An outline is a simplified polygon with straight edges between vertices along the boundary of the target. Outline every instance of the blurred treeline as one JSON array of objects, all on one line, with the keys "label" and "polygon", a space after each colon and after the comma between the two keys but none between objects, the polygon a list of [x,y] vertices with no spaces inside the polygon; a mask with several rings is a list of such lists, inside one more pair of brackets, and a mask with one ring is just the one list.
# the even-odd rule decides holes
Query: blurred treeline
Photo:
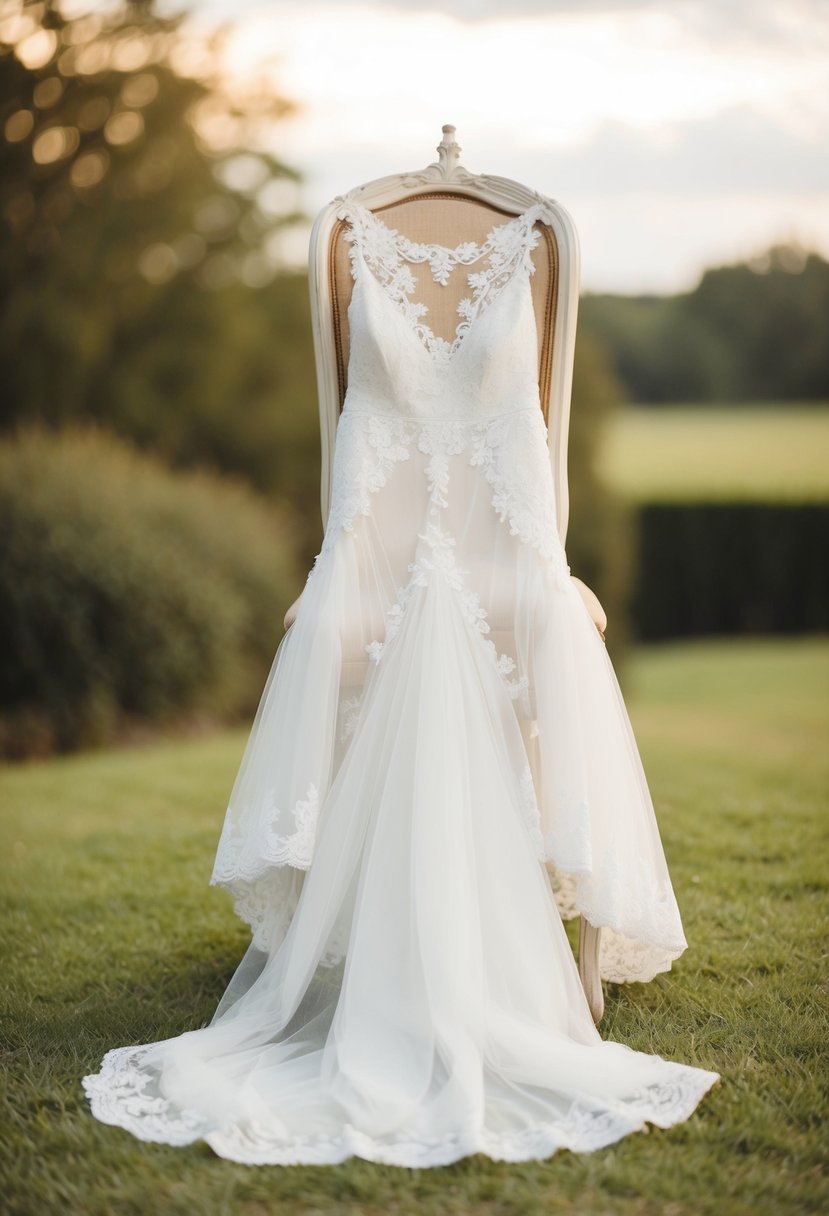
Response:
[{"label": "blurred treeline", "polygon": [[829,261],[794,246],[779,245],[747,263],[708,269],[692,291],[669,297],[586,294],[580,308],[581,323],[599,335],[631,400],[644,404],[798,401],[829,400]]},{"label": "blurred treeline", "polygon": [[[811,403],[822,408],[829,399],[829,261],[793,246],[776,246],[751,262],[708,269],[694,290],[668,298],[586,295],[579,306],[582,331],[597,336],[630,401],[657,408],[683,402],[700,409],[723,406],[785,409],[788,403]],[[779,501],[771,494],[744,500],[737,492],[707,502],[695,494],[692,501],[640,501],[635,514],[633,557],[628,566],[634,585],[628,601],[636,641],[649,641],[715,634],[827,631],[829,627],[829,579],[826,563],[817,559],[826,550],[829,506],[825,501]],[[750,422],[745,429],[744,461],[754,459]]]}]

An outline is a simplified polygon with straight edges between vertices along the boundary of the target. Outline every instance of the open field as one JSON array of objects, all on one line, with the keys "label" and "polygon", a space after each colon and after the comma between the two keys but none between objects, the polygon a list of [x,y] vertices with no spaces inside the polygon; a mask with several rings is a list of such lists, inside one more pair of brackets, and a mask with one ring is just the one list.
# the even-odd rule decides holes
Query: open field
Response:
[{"label": "open field", "polygon": [[250,1168],[220,1160],[205,1144],[176,1148],[139,1142],[123,1130],[99,1124],[89,1115],[79,1082],[111,1046],[165,1038],[206,1023],[248,940],[225,895],[207,885],[225,803],[245,739],[240,732],[64,758],[0,770],[4,1039],[0,1194],[8,1216],[264,1216],[274,1214],[539,1216],[558,1213],[603,1216],[783,1216],[829,1209],[825,1146],[827,1006],[825,957],[828,639],[757,639],[655,645],[630,658],[628,703],[652,789],[690,947],[671,972],[648,984],[609,989],[604,1036],[721,1072],[722,1080],[685,1125],[633,1136],[592,1156],[561,1153],[547,1161],[508,1165],[477,1156],[438,1170],[411,1171],[353,1160],[336,1167]]},{"label": "open field", "polygon": [[651,408],[628,407],[618,413],[607,428],[598,463],[603,479],[627,498],[641,502],[748,500],[791,502],[829,502],[829,408],[781,403],[737,408],[712,408],[695,405]]}]

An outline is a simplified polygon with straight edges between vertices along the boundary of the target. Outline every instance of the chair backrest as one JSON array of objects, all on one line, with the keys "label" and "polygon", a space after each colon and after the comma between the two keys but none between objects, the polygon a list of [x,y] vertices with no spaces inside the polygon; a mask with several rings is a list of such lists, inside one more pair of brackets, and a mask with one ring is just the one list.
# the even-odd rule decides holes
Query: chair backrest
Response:
[{"label": "chair backrest", "polygon": [[[327,519],[336,428],[347,386],[348,342],[347,310],[353,284],[343,222],[336,214],[344,198],[352,199],[378,213],[384,223],[418,242],[434,242],[453,247],[465,240],[481,242],[496,221],[521,213],[536,201],[545,204],[547,221],[536,224],[543,235],[532,254],[536,270],[531,280],[538,330],[540,402],[547,422],[560,537],[565,543],[568,519],[567,445],[580,273],[578,237],[572,219],[561,204],[511,179],[470,172],[460,165],[454,126],[444,125],[438,161],[421,170],[378,178],[334,199],[317,216],[310,235],[309,281],[320,413],[322,459],[320,496],[324,524]],[[430,326],[437,335],[451,339],[458,319],[456,307],[467,286],[459,276],[445,286],[437,286],[424,266],[412,266],[418,285],[416,298],[428,304]]]}]

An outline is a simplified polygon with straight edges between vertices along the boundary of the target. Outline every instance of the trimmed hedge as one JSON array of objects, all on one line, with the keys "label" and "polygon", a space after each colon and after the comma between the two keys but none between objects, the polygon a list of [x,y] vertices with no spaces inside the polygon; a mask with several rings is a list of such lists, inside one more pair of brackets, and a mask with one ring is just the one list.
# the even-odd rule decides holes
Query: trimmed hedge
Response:
[{"label": "trimmed hedge", "polygon": [[823,504],[731,503],[643,504],[637,512],[637,574],[631,615],[638,639],[645,641],[711,634],[812,632],[829,630],[829,564],[826,559],[829,537],[829,505]]},{"label": "trimmed hedge", "polygon": [[167,722],[195,708],[209,717],[231,718],[254,707],[282,631],[281,616],[298,587],[284,513],[239,484],[206,473],[176,473],[104,432],[89,430],[56,433],[32,429],[0,444],[0,633],[7,653],[0,672],[0,753],[12,756],[75,748],[105,741],[128,721]]}]

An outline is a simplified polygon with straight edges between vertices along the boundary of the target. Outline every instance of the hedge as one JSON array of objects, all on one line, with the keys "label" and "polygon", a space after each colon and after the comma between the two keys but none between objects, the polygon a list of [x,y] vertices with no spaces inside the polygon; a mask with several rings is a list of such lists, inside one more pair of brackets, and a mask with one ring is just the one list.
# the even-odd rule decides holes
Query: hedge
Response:
[{"label": "hedge", "polygon": [[637,511],[636,575],[631,614],[636,638],[645,641],[708,634],[821,632],[829,629],[829,564],[826,559],[829,536],[829,504],[796,504],[755,503],[694,503],[682,504],[644,504]]},{"label": "hedge", "polygon": [[102,431],[88,430],[57,433],[30,429],[0,444],[0,635],[7,653],[0,672],[0,753],[14,756],[79,747],[108,740],[128,722],[168,722],[188,711],[226,719],[250,710],[255,704],[281,632],[281,616],[297,589],[285,512],[243,486],[209,473],[175,472]]}]

